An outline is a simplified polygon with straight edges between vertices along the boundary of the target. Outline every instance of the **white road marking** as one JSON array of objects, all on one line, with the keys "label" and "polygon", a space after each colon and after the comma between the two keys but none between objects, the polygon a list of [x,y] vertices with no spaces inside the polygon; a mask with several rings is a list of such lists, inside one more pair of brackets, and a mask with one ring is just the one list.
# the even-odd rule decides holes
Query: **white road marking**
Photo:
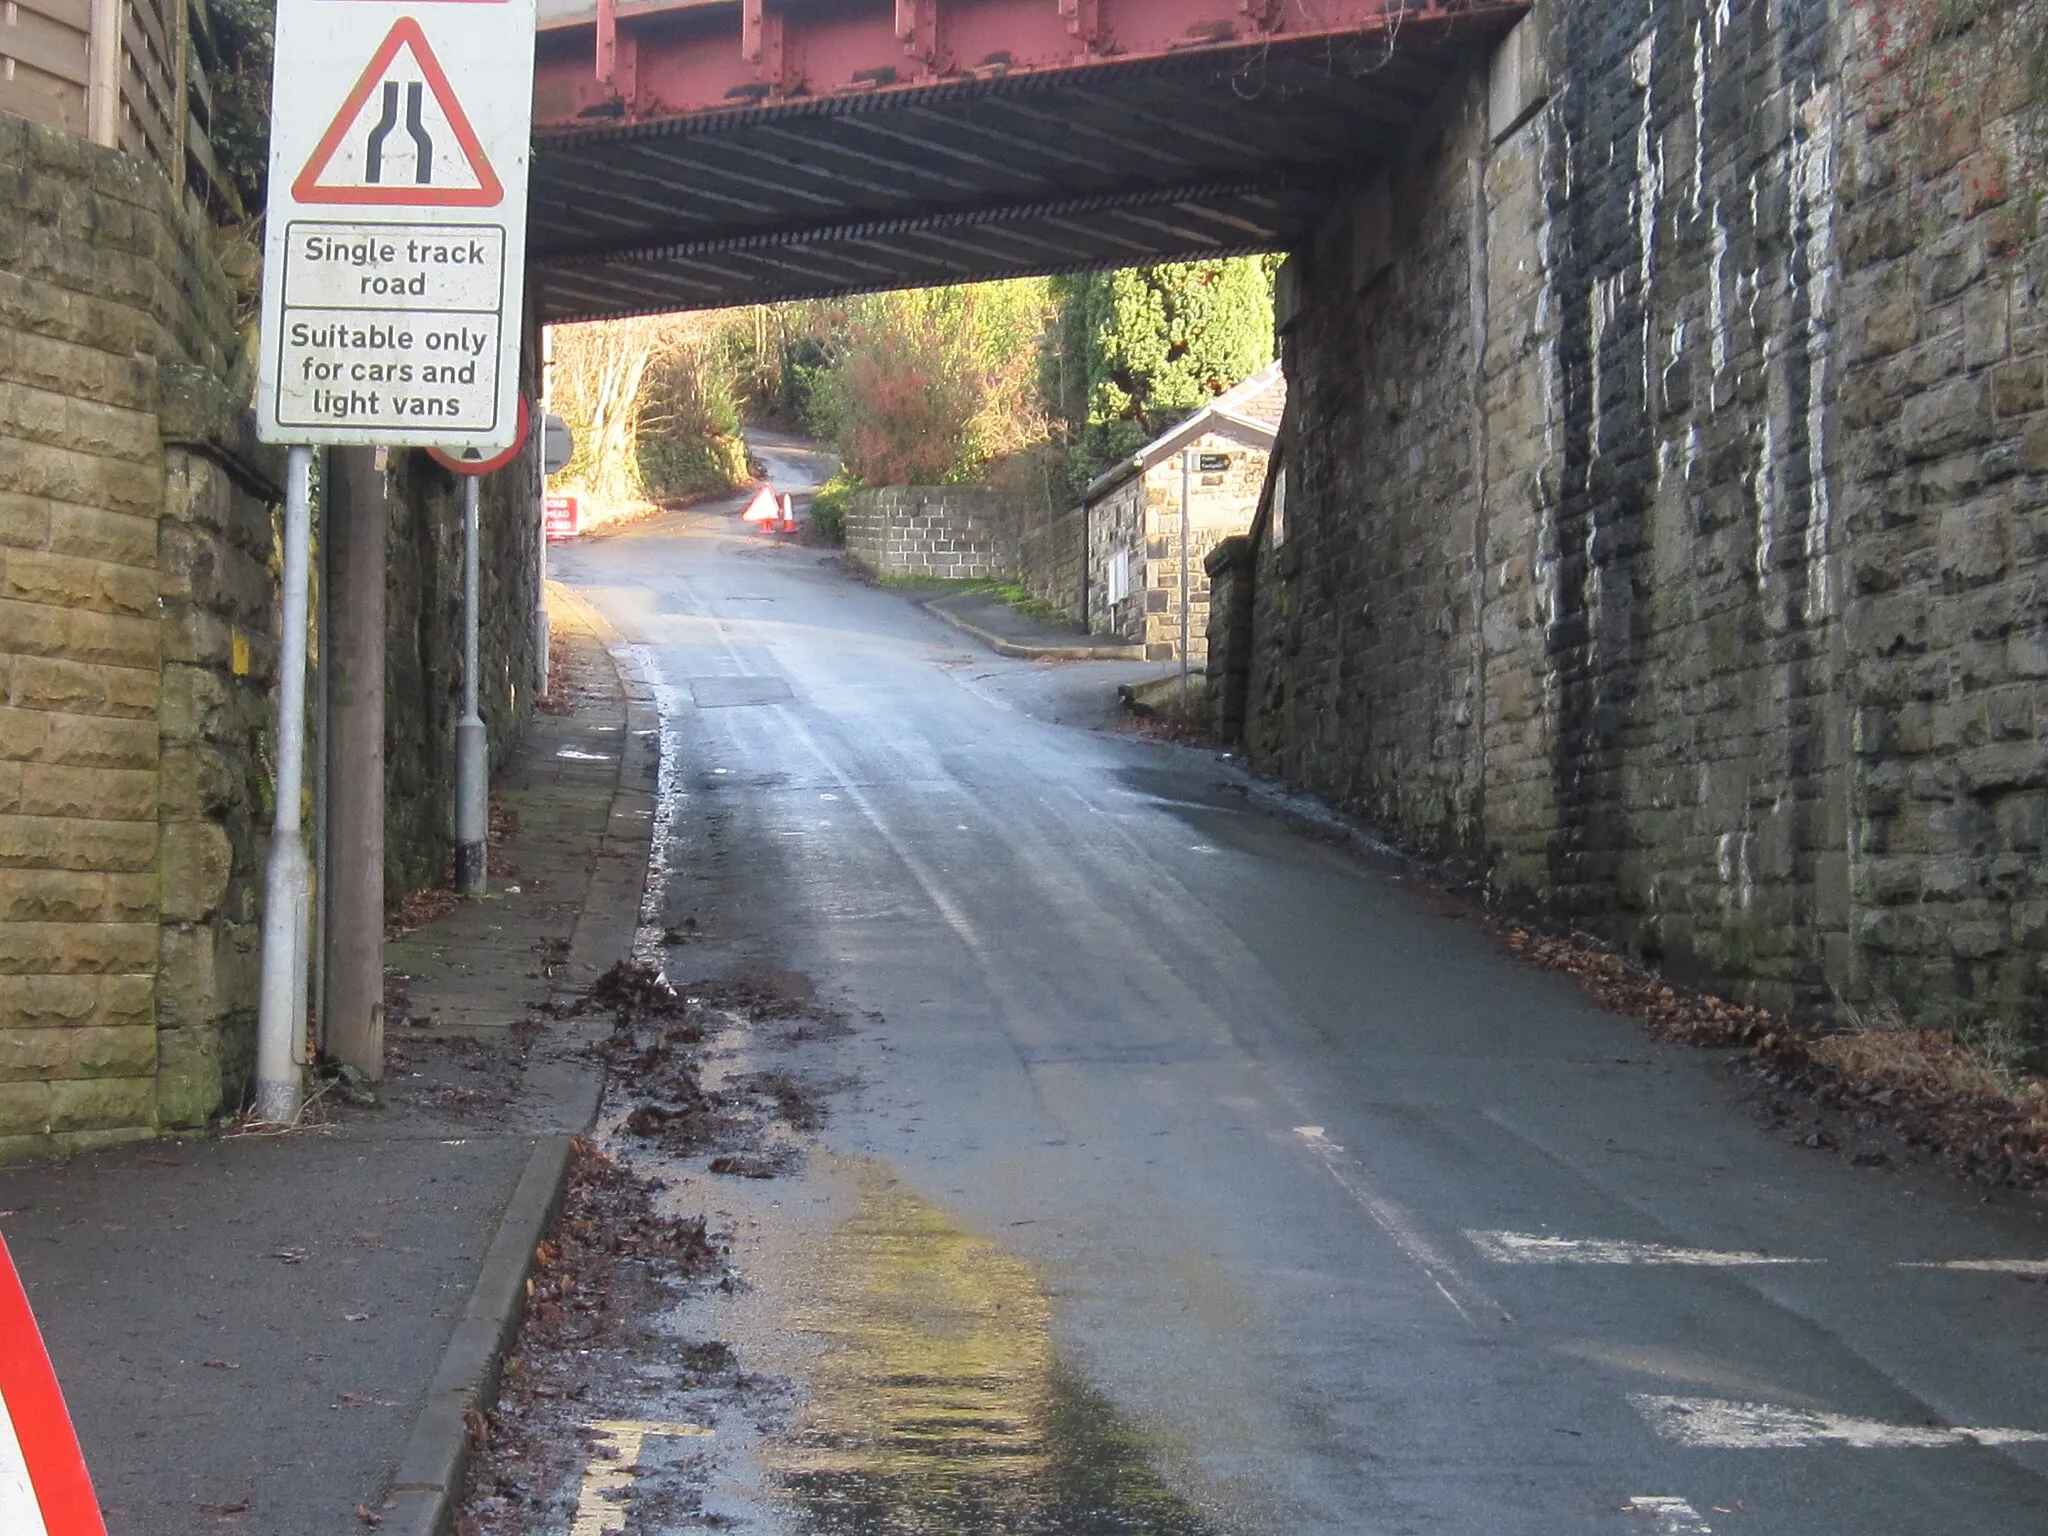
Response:
[{"label": "white road marking", "polygon": [[712,1431],[701,1426],[675,1422],[632,1420],[589,1421],[584,1427],[596,1435],[598,1444],[584,1474],[569,1536],[611,1536],[625,1529],[628,1508],[623,1495],[639,1475],[637,1460],[644,1440],[650,1437],[691,1437],[712,1435]]},{"label": "white road marking", "polygon": [[1329,1140],[1321,1126],[1295,1126],[1294,1133],[1316,1153],[1329,1173],[1409,1259],[1423,1270],[1441,1294],[1468,1323],[1475,1323],[1474,1310],[1491,1313],[1500,1321],[1512,1321],[1512,1316],[1492,1298],[1466,1280],[1429,1242],[1416,1232],[1405,1210],[1372,1188],[1357,1165],[1341,1145]]},{"label": "white road marking", "polygon": [[1622,1240],[1571,1238],[1501,1231],[1467,1230],[1466,1237],[1483,1256],[1497,1263],[1527,1265],[1546,1264],[1723,1267],[1818,1263],[1822,1260],[1768,1255],[1760,1253],[1701,1250]]},{"label": "white road marking", "polygon": [[1790,1408],[1770,1404],[1717,1399],[1631,1394],[1629,1400],[1662,1438],[1687,1446],[1727,1449],[1794,1449],[1836,1444],[1860,1449],[1928,1449],[1975,1445],[2048,1444],[2048,1432],[2015,1429],[1890,1424],[1846,1415]]},{"label": "white road marking", "polygon": [[1712,1528],[1687,1501],[1679,1498],[1656,1496],[1635,1496],[1623,1507],[1623,1513],[1651,1516],[1655,1521],[1654,1530],[1661,1536],[1712,1536]]},{"label": "white road marking", "polygon": [[1937,1262],[1904,1262],[1898,1267],[1920,1269],[1936,1269],[2048,1278],[2048,1260],[2016,1259],[1986,1259]]}]

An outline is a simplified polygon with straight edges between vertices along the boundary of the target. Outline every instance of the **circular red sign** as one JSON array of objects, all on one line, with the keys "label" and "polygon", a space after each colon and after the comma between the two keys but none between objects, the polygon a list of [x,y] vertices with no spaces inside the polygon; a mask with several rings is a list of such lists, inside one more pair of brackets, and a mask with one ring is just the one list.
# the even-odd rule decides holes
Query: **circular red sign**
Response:
[{"label": "circular red sign", "polygon": [[531,424],[529,407],[525,396],[518,398],[517,426],[515,439],[510,446],[488,457],[474,456],[478,450],[432,447],[427,450],[431,458],[445,469],[458,474],[480,476],[504,467],[518,455],[529,433]]}]

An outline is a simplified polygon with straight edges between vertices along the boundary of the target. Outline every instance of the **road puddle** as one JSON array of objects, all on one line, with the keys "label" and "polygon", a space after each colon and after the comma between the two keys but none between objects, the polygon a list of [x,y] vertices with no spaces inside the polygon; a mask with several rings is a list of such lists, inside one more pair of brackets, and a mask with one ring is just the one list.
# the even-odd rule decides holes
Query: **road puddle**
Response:
[{"label": "road puddle", "polygon": [[959,1229],[944,1210],[905,1191],[876,1169],[861,1172],[859,1208],[831,1231],[792,1322],[819,1346],[806,1372],[806,1406],[766,1458],[808,1532],[918,1536],[1024,1536],[1028,1533],[1152,1532],[1152,1536],[1212,1536],[1213,1527],[1159,1480],[1143,1437],[1105,1401],[1063,1371],[1050,1339],[1051,1308],[1032,1270],[991,1243]]}]

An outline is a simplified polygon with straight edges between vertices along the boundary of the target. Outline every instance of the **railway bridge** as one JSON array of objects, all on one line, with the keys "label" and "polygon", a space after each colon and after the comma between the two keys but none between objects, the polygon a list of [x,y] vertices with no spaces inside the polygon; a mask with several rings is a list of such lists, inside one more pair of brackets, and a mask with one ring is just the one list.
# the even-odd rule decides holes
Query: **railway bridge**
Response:
[{"label": "railway bridge", "polygon": [[1285,249],[1303,240],[1340,187],[1368,180],[1417,129],[1452,78],[1493,45],[1528,6],[1487,0],[892,0],[603,0],[544,4],[537,52],[529,259],[540,319],[550,322]]}]

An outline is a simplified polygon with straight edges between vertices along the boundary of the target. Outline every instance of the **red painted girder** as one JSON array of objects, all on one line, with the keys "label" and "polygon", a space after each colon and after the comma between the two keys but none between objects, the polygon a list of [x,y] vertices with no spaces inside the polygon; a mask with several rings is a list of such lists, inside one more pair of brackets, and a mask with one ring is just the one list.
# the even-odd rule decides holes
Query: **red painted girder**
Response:
[{"label": "red painted girder", "polygon": [[764,0],[595,0],[580,11],[544,16],[536,65],[535,126],[540,129],[658,120],[804,98],[895,90],[950,80],[983,79],[1284,40],[1398,31],[1431,32],[1457,14],[1522,10],[1521,5],[1476,0],[860,0],[783,9]]}]

